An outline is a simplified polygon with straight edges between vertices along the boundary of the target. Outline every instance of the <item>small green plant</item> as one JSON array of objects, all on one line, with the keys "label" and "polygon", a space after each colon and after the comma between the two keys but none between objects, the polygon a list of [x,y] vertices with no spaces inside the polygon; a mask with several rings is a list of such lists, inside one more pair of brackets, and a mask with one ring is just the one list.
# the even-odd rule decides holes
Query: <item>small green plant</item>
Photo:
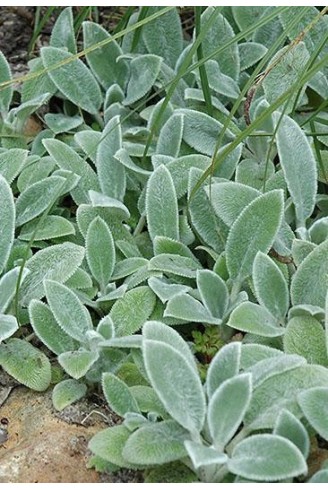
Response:
[{"label": "small green plant", "polygon": [[[87,13],[85,9],[75,23],[71,7],[63,8],[52,31],[49,46],[43,47],[16,91],[7,60],[0,54],[0,366],[24,385],[43,392],[55,378],[50,371],[63,370],[53,390],[53,405],[60,411],[100,384],[111,408],[125,419],[123,424],[97,434],[90,443],[95,468],[144,468],[149,482],[181,471],[184,481],[303,481],[308,478],[309,433],[328,439],[325,417],[328,384],[327,325],[328,254],[327,197],[327,103],[328,91],[326,10],[309,7],[196,7],[193,39],[186,41],[177,7],[143,7],[139,11],[127,10],[118,29],[112,35],[91,19],[82,21],[83,51],[77,52],[76,27]],[[31,117],[38,117],[42,126],[36,135],[27,130]],[[327,470],[323,467],[310,481],[327,480]]]}]

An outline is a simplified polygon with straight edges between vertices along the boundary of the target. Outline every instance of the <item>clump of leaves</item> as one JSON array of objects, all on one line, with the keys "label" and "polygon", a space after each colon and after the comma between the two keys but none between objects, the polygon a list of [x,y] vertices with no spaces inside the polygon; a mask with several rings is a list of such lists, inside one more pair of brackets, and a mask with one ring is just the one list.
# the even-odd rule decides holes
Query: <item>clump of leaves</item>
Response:
[{"label": "clump of leaves", "polygon": [[[305,478],[309,451],[306,424],[327,440],[324,418],[314,407],[325,407],[327,392],[327,251],[327,115],[325,102],[328,92],[325,8],[303,7],[196,7],[194,36],[186,42],[177,7],[142,8],[138,13],[128,9],[123,29],[111,34],[93,21],[82,22],[83,50],[78,53],[71,7],[62,10],[53,30],[49,46],[41,48],[16,94],[8,62],[0,55],[0,342],[0,366],[24,385],[42,392],[51,382],[50,361],[60,365],[66,376],[53,388],[53,404],[58,411],[82,397],[99,382],[112,409],[125,419],[123,424],[96,435],[91,444],[97,467],[150,467],[149,480],[160,474],[160,465],[169,465],[174,473],[184,464],[186,481],[280,481]],[[39,117],[42,127],[36,135],[29,132],[31,118]],[[313,478],[321,481],[327,476],[324,468]],[[243,343],[232,342],[238,334]]]}]

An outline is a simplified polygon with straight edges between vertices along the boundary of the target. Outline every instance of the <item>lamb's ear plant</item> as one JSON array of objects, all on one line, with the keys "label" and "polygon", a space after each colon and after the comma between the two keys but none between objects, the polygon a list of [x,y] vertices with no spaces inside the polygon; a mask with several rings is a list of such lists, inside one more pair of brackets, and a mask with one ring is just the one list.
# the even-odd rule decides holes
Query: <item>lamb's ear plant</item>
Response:
[{"label": "lamb's ear plant", "polygon": [[[327,439],[325,419],[328,383],[327,330],[327,169],[326,100],[328,92],[325,11],[312,7],[196,7],[194,34],[186,41],[177,7],[142,7],[137,13],[128,8],[119,28],[111,33],[94,22],[84,20],[81,31],[83,50],[78,53],[75,32],[84,15],[75,21],[71,7],[62,9],[52,33],[49,46],[41,48],[39,57],[29,61],[29,73],[20,79],[22,86],[15,89],[8,62],[0,53],[0,365],[19,382],[35,390],[46,390],[51,382],[51,364],[63,372],[53,391],[53,406],[60,411],[100,385],[111,409],[124,419],[122,424],[98,433],[90,442],[95,468],[117,470],[121,467],[145,469],[146,480],[185,481],[221,482],[324,481],[327,477],[324,466],[309,481],[307,464],[313,432]],[[40,120],[35,133],[29,129],[36,116]]]}]

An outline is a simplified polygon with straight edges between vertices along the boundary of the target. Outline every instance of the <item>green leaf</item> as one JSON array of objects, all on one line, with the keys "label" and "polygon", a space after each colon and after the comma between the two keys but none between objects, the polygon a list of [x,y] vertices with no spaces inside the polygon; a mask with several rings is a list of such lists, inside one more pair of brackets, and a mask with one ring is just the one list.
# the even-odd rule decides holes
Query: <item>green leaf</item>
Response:
[{"label": "green leaf", "polygon": [[251,399],[252,387],[250,374],[246,373],[231,378],[224,381],[220,385],[212,395],[208,407],[208,425],[214,446],[221,452],[233,436],[241,423],[249,405]]},{"label": "green leaf", "polygon": [[129,291],[120,299],[116,301],[111,310],[111,317],[114,324],[115,325],[116,335],[120,337],[127,335],[131,335],[139,330],[151,314],[155,306],[156,299],[155,295],[148,286],[140,286]]},{"label": "green leaf", "polygon": [[103,430],[95,434],[91,439],[88,445],[89,449],[96,455],[99,456],[106,461],[108,461],[120,467],[129,468],[134,468],[134,466],[123,457],[122,454],[124,447],[131,433],[124,425],[117,425]]},{"label": "green leaf", "polygon": [[75,379],[79,379],[85,375],[91,367],[97,360],[99,356],[97,352],[92,352],[84,350],[77,351],[69,351],[61,353],[58,357],[58,362],[62,367],[71,377]]},{"label": "green leaf", "polygon": [[125,169],[121,162],[114,157],[114,155],[122,146],[122,134],[119,116],[116,116],[109,120],[103,130],[101,139],[98,145],[96,156],[96,162],[98,178],[100,187],[103,194],[123,202],[126,188],[126,176]]},{"label": "green leaf", "polygon": [[285,352],[291,354],[298,354],[304,357],[310,364],[320,364],[326,366],[328,365],[328,361],[325,343],[325,332],[320,323],[314,318],[310,316],[295,316],[288,322],[283,339],[284,349]]},{"label": "green leaf", "polygon": [[14,240],[15,226],[15,211],[14,198],[10,187],[5,178],[0,175],[0,273],[2,272],[7,263]]},{"label": "green leaf", "polygon": [[168,301],[168,303],[164,312],[164,317],[173,317],[179,319],[185,320],[189,322],[197,322],[202,323],[219,325],[221,324],[221,320],[217,318],[213,317],[208,309],[203,306],[202,303],[186,293],[181,293]]},{"label": "green leaf", "polygon": [[296,266],[298,267],[305,258],[316,248],[315,244],[306,240],[294,239],[292,243],[292,256],[294,260]]},{"label": "green leaf", "polygon": [[172,178],[168,170],[162,164],[152,174],[148,182],[146,196],[146,210],[148,229],[151,239],[154,240],[157,235],[165,236],[174,239],[179,240],[178,213],[178,209],[177,198]]},{"label": "green leaf", "polygon": [[286,478],[291,478],[303,474],[307,472],[307,467],[305,459],[299,449],[287,439],[277,435],[264,434],[250,436],[242,441],[234,448],[231,458],[227,464],[229,471],[245,478],[250,479],[269,482],[282,480]]},{"label": "green leaf", "polygon": [[9,340],[4,344],[0,344],[0,363],[3,369],[20,383],[35,391],[43,391],[47,389],[51,380],[51,366],[47,357],[39,350],[24,340],[14,338]]},{"label": "green leaf", "polygon": [[90,200],[93,207],[102,207],[110,209],[113,215],[120,219],[124,221],[128,220],[130,217],[130,213],[127,207],[120,201],[116,199],[95,191],[89,190],[89,196]]},{"label": "green leaf", "polygon": [[303,424],[292,413],[285,409],[283,409],[280,413],[277,419],[274,429],[274,434],[279,435],[291,441],[295,446],[299,448],[305,459],[307,459],[309,455],[310,449],[310,440],[309,435]]},{"label": "green leaf", "polygon": [[149,262],[149,269],[153,271],[158,271],[170,274],[174,274],[179,276],[191,278],[195,278],[197,270],[202,268],[199,263],[189,257],[185,257],[173,254],[161,254],[152,258]]},{"label": "green leaf", "polygon": [[283,372],[290,371],[299,366],[306,365],[306,360],[298,355],[284,355],[280,356],[275,356],[272,358],[266,358],[259,361],[255,363],[246,370],[252,374],[253,387],[253,391],[256,388],[267,379]]},{"label": "green leaf", "polygon": [[233,342],[222,347],[216,354],[211,361],[210,365],[207,372],[206,385],[206,389],[209,400],[223,382],[237,375],[239,371],[241,352],[241,342]]},{"label": "green leaf", "polygon": [[215,273],[209,270],[197,270],[197,285],[202,302],[214,318],[222,319],[227,309],[229,300],[229,295],[227,287],[222,278]]},{"label": "green leaf", "polygon": [[142,331],[143,339],[152,340],[165,343],[169,345],[180,352],[197,374],[198,371],[197,364],[189,346],[176,331],[172,328],[163,323],[156,321],[147,321],[144,326]]},{"label": "green leaf", "polygon": [[75,54],[77,51],[75,37],[73,22],[73,15],[71,6],[66,8],[64,8],[58,17],[52,29],[50,40],[50,46],[58,48],[67,48],[70,53]]},{"label": "green leaf", "polygon": [[[123,53],[121,48],[116,40],[112,39],[109,43],[87,54],[86,59],[94,74],[104,88],[107,89],[116,83],[125,88],[127,82],[129,70],[127,62],[123,59],[118,59]],[[83,23],[83,28],[84,50],[100,42],[111,38],[110,34],[101,26],[92,22],[87,21]]]},{"label": "green leaf", "polygon": [[218,217],[222,219],[227,226],[231,227],[232,225],[240,215],[243,210],[255,199],[261,195],[261,193],[252,187],[235,182],[221,182],[212,184],[211,189],[209,187],[205,189],[209,197],[210,197],[213,208]]},{"label": "green leaf", "polygon": [[0,173],[6,180],[10,185],[18,175],[24,166],[27,159],[28,153],[26,150],[15,148],[0,153]]},{"label": "green leaf", "polygon": [[143,343],[143,353],[147,374],[156,393],[162,402],[168,413],[183,427],[193,433],[199,433],[203,426],[205,418],[205,398],[200,379],[188,360],[177,350],[169,345],[157,341],[145,339]]},{"label": "green leaf", "polygon": [[308,483],[328,483],[328,471],[327,469],[323,469],[318,471],[308,480],[307,484]]},{"label": "green leaf", "polygon": [[148,281],[149,286],[163,303],[164,303],[178,295],[182,293],[186,293],[192,289],[188,286],[180,284],[173,284],[164,279],[155,277],[151,277]]},{"label": "green leaf", "polygon": [[125,277],[129,276],[148,264],[148,260],[142,257],[131,257],[116,263],[112,276],[112,281],[116,281]]},{"label": "green leaf", "polygon": [[45,211],[50,205],[55,203],[64,188],[65,180],[61,177],[55,176],[51,176],[31,185],[31,186],[20,194],[16,202],[16,210],[17,216],[16,221],[16,225],[19,226],[35,218]]},{"label": "green leaf", "polygon": [[281,223],[283,211],[283,192],[280,190],[274,190],[260,196],[252,201],[241,213],[232,226],[228,237],[226,251],[227,267],[231,278],[241,281],[251,274],[254,259],[258,251],[268,252],[273,243]]},{"label": "green leaf", "polygon": [[47,113],[44,117],[46,124],[51,131],[55,134],[65,133],[77,128],[83,124],[83,120],[81,116],[77,115],[71,117],[61,113]]},{"label": "green leaf", "polygon": [[174,159],[166,164],[165,166],[169,171],[172,177],[178,200],[187,192],[188,188],[188,178],[190,169],[194,168],[198,168],[204,171],[209,167],[211,162],[209,157],[203,155],[197,154],[192,154],[186,155]]},{"label": "green leaf", "polygon": [[282,372],[278,372],[266,379],[253,390],[252,400],[244,420],[246,426],[250,426],[253,429],[274,427],[278,415],[284,407],[297,416],[300,415],[296,397],[303,390],[317,386],[328,387],[328,376],[327,369],[321,366],[315,365],[300,365]]},{"label": "green leaf", "polygon": [[17,331],[19,327],[17,321],[15,317],[11,315],[0,314],[0,345],[3,340],[4,340],[10,337]]},{"label": "green leaf", "polygon": [[293,305],[302,304],[307,304],[319,306],[324,309],[328,282],[328,263],[326,259],[328,251],[328,240],[327,240],[316,247],[313,251],[309,253],[299,266],[292,278],[291,285],[291,299]]},{"label": "green leaf", "polygon": [[85,335],[88,330],[92,330],[93,328],[91,317],[88,311],[79,299],[77,295],[66,286],[56,281],[47,279],[44,282],[44,286],[48,302],[52,312],[56,320],[62,329],[71,337],[81,342],[85,342]]},{"label": "green leaf", "polygon": [[298,402],[302,411],[312,426],[319,435],[326,440],[328,439],[328,429],[327,425],[328,407],[328,387],[315,387],[309,389],[302,392],[298,395]]},{"label": "green leaf", "polygon": [[253,263],[253,282],[256,296],[259,303],[269,311],[274,317],[283,322],[288,310],[289,304],[289,297],[287,281],[279,268],[271,258],[261,252],[258,252]]},{"label": "green leaf", "polygon": [[[206,72],[209,84],[210,89],[219,94],[232,99],[237,99],[240,93],[238,85],[233,78],[230,77],[221,72],[219,65],[215,60],[209,60],[205,62]],[[195,74],[197,79],[198,86],[201,86],[201,80],[197,70],[196,70]]]},{"label": "green leaf", "polygon": [[134,412],[139,413],[139,408],[137,402],[131,392],[129,388],[125,383],[112,373],[103,373],[102,378],[102,388],[107,402],[112,410],[120,416],[124,417],[127,412]]},{"label": "green leaf", "polygon": [[93,276],[99,284],[102,291],[103,291],[109,282],[113,272],[116,258],[114,241],[110,230],[105,221],[98,217],[96,217],[89,226],[86,237],[86,256],[89,268]]},{"label": "green leaf", "polygon": [[55,238],[63,237],[69,235],[75,235],[75,228],[72,222],[61,216],[51,215],[52,216],[47,216],[43,219],[41,225],[39,220],[33,221],[25,224],[22,228],[19,237],[20,240],[29,241],[33,235],[35,241],[43,240],[47,240]]},{"label": "green leaf", "polygon": [[227,455],[222,452],[220,452],[212,447],[209,447],[199,443],[187,440],[184,444],[186,449],[195,469],[197,469],[202,466],[218,465],[225,464],[228,458]]},{"label": "green leaf", "polygon": [[[304,69],[309,58],[309,54],[303,42],[299,42],[292,47],[286,46],[279,50],[270,61],[270,66],[274,66],[263,80],[263,87],[266,98],[270,104],[277,100],[282,95],[303,75]],[[291,112],[295,99],[295,95],[289,102],[287,108],[287,113]],[[304,93],[305,88],[304,86],[302,93]]]},{"label": "green leaf", "polygon": [[243,371],[247,370],[258,362],[265,359],[276,357],[284,355],[282,351],[265,345],[257,344],[242,344],[241,349],[240,367]]},{"label": "green leaf", "polygon": [[258,62],[267,52],[267,48],[262,44],[255,42],[245,42],[238,45],[239,50],[240,62],[240,71],[244,71]]},{"label": "green leaf", "polygon": [[177,158],[179,154],[183,133],[183,116],[179,115],[173,114],[166,122],[161,129],[158,139],[156,147],[156,154],[168,155]]},{"label": "green leaf", "polygon": [[[235,35],[233,30],[227,19],[220,13],[217,17],[211,28],[207,30],[206,34],[202,42],[203,56],[209,55],[219,46],[223,46],[234,38]],[[225,74],[236,80],[239,78],[240,64],[238,48],[237,43],[233,43],[213,58],[219,63],[220,70]],[[215,7],[209,6],[203,13],[201,17],[201,23],[203,28],[213,13]]]},{"label": "green leaf", "polygon": [[127,106],[132,105],[146,95],[150,90],[154,84],[159,74],[162,62],[162,58],[156,55],[150,54],[140,55],[132,59],[130,66],[131,75],[127,87],[127,94],[123,104]]},{"label": "green leaf", "polygon": [[[183,34],[178,10],[175,8],[157,18],[150,22],[147,22],[142,28],[142,38],[149,53],[155,54],[164,58],[165,63],[174,68],[177,60],[183,48]],[[151,15],[162,8],[160,7],[148,7],[147,16]]]},{"label": "green leaf", "polygon": [[31,299],[41,299],[45,294],[43,284],[44,279],[50,279],[65,282],[77,269],[81,264],[84,257],[84,248],[72,243],[67,242],[62,244],[51,246],[34,254],[26,263],[26,268],[30,271],[20,288],[20,300],[22,305],[28,305]]},{"label": "green leaf", "polygon": [[[16,267],[10,270],[1,277],[0,282],[0,313],[5,313],[9,306],[15,294],[16,290],[17,280],[19,276],[20,272],[20,267]],[[29,272],[26,268],[24,268],[21,279],[21,283],[23,282]]]},{"label": "green leaf", "polygon": [[276,337],[284,334],[284,329],[281,328],[277,319],[272,316],[270,312],[263,307],[254,303],[246,301],[237,306],[232,312],[228,321],[228,325],[235,329],[267,337]]},{"label": "green leaf", "polygon": [[[43,47],[41,50],[41,58],[51,80],[65,97],[82,109],[92,114],[97,114],[101,104],[102,100],[100,89],[93,75],[80,59],[67,60],[71,58],[71,54],[62,49],[51,47]],[[62,63],[60,67],[52,68],[60,63]]]},{"label": "green leaf", "polygon": [[[22,102],[26,102],[40,96],[44,94],[48,94],[53,95],[57,92],[57,88],[50,78],[46,71],[44,73],[44,66],[41,58],[36,58],[28,62],[29,70],[29,74],[34,74],[39,73],[33,76],[35,77],[25,81],[22,86]],[[43,74],[38,74],[41,72]]]},{"label": "green leaf", "polygon": [[61,141],[53,139],[44,139],[43,143],[48,152],[55,161],[59,168],[70,171],[81,177],[78,187],[71,192],[74,201],[78,204],[89,202],[88,192],[91,188],[96,191],[100,190],[96,173],[94,171],[89,164],[85,161],[70,147]]},{"label": "green leaf", "polygon": [[53,352],[57,355],[70,350],[74,350],[76,347],[76,343],[70,336],[66,334],[56,321],[48,305],[38,300],[33,299],[30,303],[28,308],[30,321],[34,331],[39,339]]},{"label": "green leaf", "polygon": [[63,410],[66,407],[84,397],[87,391],[87,387],[85,384],[72,379],[68,379],[60,382],[54,388],[52,395],[52,401],[55,409],[59,411]]},{"label": "green leaf", "polygon": [[[296,223],[297,227],[304,227],[306,219],[311,216],[314,208],[317,189],[317,174],[316,163],[312,149],[304,133],[296,122],[288,116],[284,116],[281,121],[277,133],[277,145],[280,162],[289,191],[295,206],[296,218]],[[276,122],[279,115],[277,113]]]},{"label": "green leaf", "polygon": [[150,465],[167,463],[173,461],[183,458],[187,453],[183,443],[188,436],[188,432],[173,420],[167,420],[158,423],[146,424],[140,428],[130,436],[123,450],[123,457],[130,462],[137,465]]},{"label": "green leaf", "polygon": [[[0,93],[0,111],[4,116],[9,110],[13,94],[13,84],[11,84],[6,87],[3,87]],[[12,80],[12,76],[10,66],[1,50],[0,53],[0,83],[10,81]]]}]

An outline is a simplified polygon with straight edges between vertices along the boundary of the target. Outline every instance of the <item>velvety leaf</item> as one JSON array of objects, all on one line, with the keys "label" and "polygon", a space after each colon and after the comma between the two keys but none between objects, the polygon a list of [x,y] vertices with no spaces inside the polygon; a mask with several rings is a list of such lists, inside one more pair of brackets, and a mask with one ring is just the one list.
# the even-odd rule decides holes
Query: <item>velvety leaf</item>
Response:
[{"label": "velvety leaf", "polygon": [[83,119],[80,115],[72,116],[67,116],[61,113],[47,113],[44,117],[47,127],[55,134],[65,133],[77,128],[83,124]]},{"label": "velvety leaf", "polygon": [[156,55],[150,54],[145,55],[140,55],[137,57],[132,59],[130,66],[131,75],[127,87],[127,94],[125,99],[123,102],[124,105],[132,105],[146,95],[150,90],[154,84],[158,76],[161,66],[162,58]]},{"label": "velvety leaf", "polygon": [[0,175],[0,245],[0,272],[2,272],[7,263],[14,240],[15,226],[15,211],[14,198],[10,187],[5,178]]},{"label": "velvety leaf", "polygon": [[248,370],[252,366],[253,366],[258,362],[265,359],[270,358],[276,357],[284,355],[282,351],[265,345],[257,344],[242,344],[241,349],[240,367],[243,371]]},{"label": "velvety leaf", "polygon": [[139,407],[129,388],[125,383],[112,373],[103,373],[102,378],[102,387],[106,400],[112,410],[120,416],[123,417],[128,412],[139,412]]},{"label": "velvety leaf", "polygon": [[176,349],[162,342],[145,339],[143,345],[143,353],[147,374],[155,391],[169,414],[183,427],[193,433],[199,433],[203,427],[205,416],[205,398],[199,376],[198,376],[188,360]]},{"label": "velvety leaf", "polygon": [[81,302],[76,294],[66,286],[56,281],[48,279],[44,281],[44,286],[48,302],[55,319],[64,331],[73,338],[81,342],[85,342],[85,335],[88,330],[92,330],[93,328],[91,317],[88,311]]},{"label": "velvety leaf", "polygon": [[69,351],[61,353],[58,357],[58,362],[62,367],[71,377],[75,379],[79,379],[85,375],[93,364],[95,363],[99,356],[97,352],[92,352],[84,350],[77,351]]},{"label": "velvety leaf", "polygon": [[156,149],[156,153],[171,156],[176,158],[179,154],[181,142],[183,134],[183,116],[179,115],[173,114],[163,126],[160,132],[157,143]]},{"label": "velvety leaf", "polygon": [[[0,113],[5,115],[9,110],[13,94],[13,84],[3,87],[0,93]],[[1,50],[0,52],[0,83],[6,82],[12,80],[12,76],[10,66]]]},{"label": "velvety leaf", "polygon": [[41,222],[38,220],[27,223],[22,227],[19,237],[20,240],[29,241],[33,237],[35,241],[42,240],[47,240],[61,237],[69,235],[75,235],[75,228],[72,222],[61,216],[52,215],[50,216],[46,216]]},{"label": "velvety leaf", "polygon": [[167,418],[167,413],[155,392],[150,386],[140,385],[132,386],[131,385],[130,390],[134,398],[137,402],[139,409],[142,413],[156,413],[163,418]]},{"label": "velvety leaf", "polygon": [[210,188],[205,188],[206,192],[211,199],[212,205],[217,216],[222,219],[227,226],[231,227],[232,225],[240,215],[240,214],[253,200],[261,195],[260,192],[249,186],[235,182],[221,182],[212,184]]},{"label": "velvety leaf", "polygon": [[172,328],[163,323],[156,321],[147,321],[144,325],[142,330],[143,338],[148,340],[152,340],[165,343],[169,345],[180,352],[197,374],[198,371],[197,364],[189,346],[176,331]]},{"label": "velvety leaf", "polygon": [[206,385],[206,389],[208,397],[211,398],[216,391],[223,382],[232,378],[238,374],[239,370],[241,351],[241,342],[233,342],[222,347],[216,354],[211,361],[210,365],[207,372]]},{"label": "velvety leaf", "polygon": [[287,281],[279,268],[271,258],[261,252],[258,252],[253,263],[253,282],[256,296],[260,304],[268,310],[274,317],[283,322],[288,310],[289,302],[289,297]]},{"label": "velvety leaf", "polygon": [[9,340],[4,344],[0,344],[0,364],[6,372],[20,383],[35,391],[43,391],[47,389],[51,380],[51,366],[49,361],[43,352],[24,340],[14,338]]},{"label": "velvety leaf", "polygon": [[[232,99],[237,99],[240,93],[238,85],[233,78],[230,77],[221,72],[219,65],[215,60],[209,60],[205,62],[206,72],[210,89],[211,89],[216,93]],[[200,76],[196,70],[196,77],[198,82],[198,86],[201,86]]]},{"label": "velvety leaf", "polygon": [[[221,46],[223,46],[230,41],[231,42],[235,35],[233,30],[227,19],[220,13],[216,17],[214,24],[208,29],[202,42],[203,56],[209,55],[216,49]],[[240,64],[238,48],[237,43],[231,43],[228,47],[214,57],[213,58],[219,63],[220,69],[223,73],[237,80],[239,76]],[[214,6],[209,6],[203,13],[201,17],[201,24],[204,29],[205,23],[208,21],[214,10]]]},{"label": "velvety leaf", "polygon": [[[41,50],[41,56],[44,67],[48,70],[48,74],[51,80],[62,93],[66,97],[72,102],[82,109],[92,114],[97,114],[101,104],[102,98],[99,86],[92,74],[80,59],[74,59],[67,61],[73,56],[62,49],[52,47],[43,47]],[[63,64],[55,69],[52,68],[61,62]]]},{"label": "velvety leaf", "polygon": [[192,462],[194,467],[197,469],[202,466],[207,466],[215,464],[225,464],[228,458],[226,454],[215,449],[196,442],[187,440],[184,444],[190,458]]},{"label": "velvety leaf", "polygon": [[84,397],[87,391],[87,387],[85,384],[72,379],[69,379],[62,381],[55,386],[52,395],[52,401],[55,409],[59,411],[63,410],[66,407]]},{"label": "velvety leaf", "polygon": [[225,283],[221,277],[215,273],[209,270],[197,270],[197,286],[203,303],[214,318],[222,319],[227,309],[229,300],[229,295],[227,287]]},{"label": "velvety leaf", "polygon": [[281,356],[275,356],[270,358],[266,358],[259,361],[250,366],[246,371],[252,373],[253,390],[256,388],[267,379],[276,375],[277,374],[281,374],[285,372],[290,371],[299,366],[306,365],[306,360],[302,357],[298,355],[283,355]]},{"label": "velvety leaf", "polygon": [[217,318],[213,317],[208,309],[203,306],[202,303],[186,293],[182,293],[177,295],[168,301],[168,303],[164,312],[164,317],[172,317],[188,321],[189,322],[195,322],[220,325],[221,324],[221,320]]},{"label": "velvety leaf", "polygon": [[156,299],[155,295],[148,286],[140,286],[125,293],[125,294],[121,299],[117,300],[111,310],[111,317],[114,324],[117,336],[131,335],[139,330],[151,314],[155,306]]},{"label": "velvety leaf", "polygon": [[131,433],[124,425],[115,425],[115,426],[108,428],[96,433],[89,442],[88,447],[92,452],[106,461],[108,461],[120,467],[129,468],[135,467],[122,456],[122,452],[127,441]]},{"label": "velvety leaf", "polygon": [[240,70],[242,71],[247,69],[252,66],[260,60],[267,53],[267,48],[263,45],[256,42],[245,42],[238,45],[239,50],[240,62]]},{"label": "velvety leaf", "polygon": [[246,373],[231,378],[224,381],[220,385],[212,395],[209,402],[208,409],[208,423],[209,429],[214,446],[220,451],[223,451],[226,445],[234,435],[242,421],[251,400],[252,387],[250,374]]},{"label": "velvety leaf", "polygon": [[258,251],[268,252],[272,245],[281,224],[283,209],[283,193],[279,190],[274,190],[260,196],[252,201],[241,213],[232,226],[228,237],[226,249],[227,267],[231,278],[242,280],[251,274],[254,259]]},{"label": "velvety leaf", "polygon": [[284,330],[279,326],[279,322],[272,316],[270,312],[263,307],[254,303],[246,301],[236,307],[231,314],[228,321],[228,325],[238,330],[260,335],[266,337],[274,337],[284,335]]},{"label": "velvety leaf", "polygon": [[311,425],[320,436],[326,440],[328,439],[328,430],[327,423],[328,409],[328,387],[315,387],[309,389],[302,392],[298,395],[298,402],[304,414]]},{"label": "velvety leaf", "polygon": [[181,256],[188,257],[192,259],[196,262],[198,261],[194,254],[191,251],[189,247],[180,241],[164,236],[156,235],[153,241],[154,255],[167,254],[175,254]]},{"label": "velvety leaf", "polygon": [[211,162],[210,158],[206,156],[197,154],[192,154],[188,155],[185,155],[168,162],[165,166],[169,171],[172,177],[178,200],[187,192],[188,188],[188,176],[191,168],[198,168],[204,171],[210,166]]},{"label": "velvety leaf", "polygon": [[93,22],[85,21],[87,22],[83,22],[83,28],[84,50],[102,41],[111,39],[110,42],[86,54],[86,59],[94,74],[104,88],[106,89],[117,83],[124,88],[127,82],[129,70],[127,62],[123,59],[116,59],[122,55],[122,50],[117,41],[112,39],[109,33],[101,26]]},{"label": "velvety leaf", "polygon": [[112,215],[124,221],[128,220],[130,217],[130,213],[127,207],[120,201],[114,198],[108,196],[104,194],[91,190],[90,189],[89,194],[90,201],[93,207],[102,207],[110,209]]},{"label": "velvety leaf", "polygon": [[309,435],[307,431],[304,426],[297,417],[295,417],[292,413],[285,409],[283,409],[280,413],[277,419],[276,424],[274,428],[274,434],[279,435],[288,439],[299,448],[305,459],[307,459],[309,455],[310,447],[310,440]]},{"label": "velvety leaf", "polygon": [[182,293],[186,293],[192,289],[188,286],[180,284],[169,283],[164,279],[155,277],[151,277],[148,281],[148,285],[154,292],[158,296],[162,303],[166,302],[178,295]]},{"label": "velvety leaf", "polygon": [[326,259],[328,251],[328,240],[327,240],[316,247],[313,251],[309,253],[299,266],[292,278],[291,285],[291,299],[293,305],[302,304],[310,304],[324,308],[328,283],[328,264]]},{"label": "velvety leaf", "polygon": [[[295,205],[296,221],[297,227],[304,227],[306,219],[312,214],[315,204],[315,200],[317,189],[317,172],[315,158],[311,147],[305,135],[297,123],[291,117],[285,116],[281,120],[277,134],[277,145],[280,161],[289,192]],[[275,120],[278,121],[278,114]]]},{"label": "velvety leaf", "polygon": [[296,266],[298,267],[305,258],[316,248],[315,244],[306,240],[294,239],[292,243],[292,256],[294,260]]},{"label": "velvety leaf", "polygon": [[93,220],[90,225],[86,237],[86,256],[89,267],[93,276],[99,284],[103,292],[110,279],[113,272],[116,258],[114,241],[110,230],[105,221],[98,217]]},{"label": "velvety leaf", "polygon": [[72,338],[72,337],[66,334],[56,321],[52,312],[48,305],[38,300],[33,299],[30,303],[28,308],[30,321],[34,331],[37,336],[42,342],[45,345],[53,352],[57,355],[70,350],[74,350],[76,347],[76,343]]},{"label": "velvety leaf", "polygon": [[[0,282],[0,313],[5,313],[9,306],[15,294],[16,290],[17,282],[20,272],[20,267],[15,267],[7,272],[1,277]],[[23,282],[29,272],[28,269],[24,268],[21,279],[21,283]]]},{"label": "velvety leaf", "polygon": [[74,28],[73,21],[73,15],[71,7],[67,7],[62,10],[55,23],[52,29],[51,33],[50,42],[50,46],[58,48],[67,48],[70,53],[75,54],[77,50],[76,45]]},{"label": "velvety leaf", "polygon": [[93,284],[91,276],[83,269],[82,268],[78,268],[74,273],[65,283],[66,286],[72,289],[85,289],[92,288]]},{"label": "velvety leaf", "polygon": [[[174,9],[147,23],[142,27],[142,38],[149,53],[155,54],[163,57],[165,62],[174,69],[177,60],[183,48],[183,34],[179,14],[177,9]],[[151,15],[160,10],[162,7],[148,7],[147,16]]]},{"label": "velvety leaf", "polygon": [[164,272],[164,273],[173,274],[184,277],[195,278],[197,270],[202,268],[199,263],[195,262],[193,259],[173,254],[161,254],[152,258],[149,262],[149,266],[150,270]]},{"label": "velvety leaf", "polygon": [[308,483],[328,483],[328,471],[327,469],[323,469],[318,471],[308,480]]},{"label": "velvety leaf", "polygon": [[0,314],[0,343],[4,340],[10,337],[17,331],[19,327],[17,321],[15,317],[11,315]]},{"label": "velvety leaf", "polygon": [[295,316],[288,322],[283,339],[284,349],[285,352],[291,354],[298,354],[304,357],[309,363],[327,366],[328,362],[325,343],[325,332],[320,323],[314,318],[310,316]]},{"label": "velvety leaf", "polygon": [[[309,53],[306,48],[304,43],[300,42],[290,50],[289,47],[285,46],[274,55],[270,62],[273,68],[263,81],[263,86],[266,98],[270,104],[277,100],[282,95],[296,82],[303,73],[303,71],[309,58]],[[295,95],[288,103],[287,113],[291,112],[295,99]]]},{"label": "velvety leaf", "polygon": [[22,101],[26,102],[39,96],[47,93],[53,95],[57,92],[57,88],[49,76],[44,70],[44,66],[41,58],[36,58],[28,61],[29,71],[30,74],[43,73],[35,77],[25,81],[22,86]]},{"label": "velvety leaf", "polygon": [[146,465],[161,464],[181,459],[187,454],[183,442],[188,436],[188,432],[173,420],[168,420],[157,423],[146,424],[132,434],[125,445],[122,453],[124,458],[130,462],[137,465]]},{"label": "velvety leaf", "polygon": [[177,198],[172,178],[168,170],[162,165],[153,172],[153,173],[148,182],[146,196],[146,210],[148,229],[151,238],[153,241],[156,235],[166,236],[175,239],[179,240],[178,217],[178,211]]},{"label": "velvety leaf", "polygon": [[102,132],[102,137],[98,145],[96,156],[96,162],[98,178],[100,187],[103,194],[123,202],[126,188],[126,176],[124,167],[113,155],[122,147],[122,135],[119,115],[109,120]]},{"label": "velvety leaf", "polygon": [[307,467],[305,459],[299,449],[287,439],[277,435],[265,434],[257,434],[249,437],[240,442],[234,449],[230,460],[227,465],[229,470],[233,473],[246,478],[261,481],[277,481],[297,476],[307,472]]},{"label": "velvety leaf", "polygon": [[148,260],[142,257],[131,257],[116,263],[112,276],[112,281],[116,281],[132,274],[139,270],[142,267],[148,264]]},{"label": "velvety leaf", "polygon": [[88,196],[88,192],[91,188],[96,191],[100,190],[96,174],[89,164],[85,161],[70,147],[61,141],[53,139],[44,139],[43,143],[49,153],[56,162],[59,167],[64,170],[68,170],[73,172],[81,177],[78,187],[72,191],[72,196],[77,204],[89,202]]},{"label": "velvety leaf", "polygon": [[24,166],[27,159],[28,153],[26,150],[15,148],[0,153],[0,173],[6,180],[10,185],[20,172]]}]

